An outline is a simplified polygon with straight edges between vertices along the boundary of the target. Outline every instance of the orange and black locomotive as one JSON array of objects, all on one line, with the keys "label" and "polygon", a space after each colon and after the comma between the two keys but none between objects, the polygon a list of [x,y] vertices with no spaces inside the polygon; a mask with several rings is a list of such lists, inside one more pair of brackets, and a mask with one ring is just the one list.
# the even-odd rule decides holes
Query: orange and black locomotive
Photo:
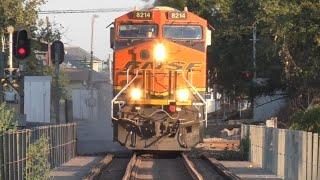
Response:
[{"label": "orange and black locomotive", "polygon": [[211,42],[211,33],[208,29],[206,20],[190,12],[186,8],[182,11],[167,7],[155,7],[145,10],[135,10],[115,19],[114,26],[111,30],[111,45],[114,50],[113,71],[113,89],[114,95],[111,104],[111,113],[114,131],[114,139],[127,148],[135,150],[180,151],[188,150],[202,140],[203,131],[207,118],[207,106],[204,97],[206,89],[206,55],[207,47]]}]

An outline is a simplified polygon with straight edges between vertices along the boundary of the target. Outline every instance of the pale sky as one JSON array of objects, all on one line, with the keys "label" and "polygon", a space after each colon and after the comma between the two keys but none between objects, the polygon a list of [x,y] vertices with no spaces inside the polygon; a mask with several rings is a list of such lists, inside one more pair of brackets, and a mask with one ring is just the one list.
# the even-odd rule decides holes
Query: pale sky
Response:
[{"label": "pale sky", "polygon": [[[42,15],[38,16],[41,18],[49,17],[50,21],[54,21],[58,24],[60,24],[65,28],[61,30],[64,34],[62,40],[68,46],[78,46],[90,52],[91,32],[91,19],[94,14],[87,13],[85,14],[64,14]],[[140,0],[47,0],[47,3],[41,7],[41,10],[64,10],[93,9],[122,8],[126,8],[143,7],[147,5],[144,1]],[[96,13],[99,17],[95,19],[94,34],[94,41],[93,45],[94,55],[103,60],[106,60],[106,56],[113,51],[109,47],[109,29],[106,29],[106,26],[110,24],[116,17],[120,16],[126,12],[111,12],[109,13]]]}]

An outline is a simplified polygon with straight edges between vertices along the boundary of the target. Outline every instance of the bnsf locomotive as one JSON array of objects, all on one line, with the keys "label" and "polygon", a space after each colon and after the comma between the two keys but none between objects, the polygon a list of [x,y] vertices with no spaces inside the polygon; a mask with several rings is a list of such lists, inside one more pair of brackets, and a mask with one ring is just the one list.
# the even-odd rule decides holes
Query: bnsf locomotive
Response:
[{"label": "bnsf locomotive", "polygon": [[115,19],[114,26],[111,30],[111,45],[114,50],[113,73],[113,89],[114,95],[111,104],[111,113],[114,131],[114,140],[126,147],[133,150],[181,151],[190,149],[202,140],[204,127],[207,119],[207,108],[204,96],[206,89],[206,51],[211,42],[211,33],[208,29],[207,21],[190,12],[186,8],[182,11],[167,7],[155,7],[140,11],[135,10]]}]

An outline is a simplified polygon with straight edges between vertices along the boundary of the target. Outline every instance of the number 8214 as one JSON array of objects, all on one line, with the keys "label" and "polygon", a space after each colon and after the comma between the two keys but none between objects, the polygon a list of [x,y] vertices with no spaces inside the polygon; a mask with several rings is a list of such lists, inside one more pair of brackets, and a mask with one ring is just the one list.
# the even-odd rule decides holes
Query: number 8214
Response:
[{"label": "number 8214", "polygon": [[136,12],[135,11],[134,18],[139,19],[151,19],[152,17],[152,16],[151,12],[147,12],[140,11]]}]

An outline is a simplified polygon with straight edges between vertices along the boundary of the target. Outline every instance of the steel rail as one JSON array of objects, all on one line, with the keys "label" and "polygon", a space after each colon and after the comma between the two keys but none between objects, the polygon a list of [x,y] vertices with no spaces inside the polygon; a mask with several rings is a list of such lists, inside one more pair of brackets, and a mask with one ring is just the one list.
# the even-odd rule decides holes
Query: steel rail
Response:
[{"label": "steel rail", "polygon": [[201,158],[210,163],[212,166],[216,171],[216,172],[222,176],[223,176],[224,179],[229,180],[241,180],[241,178],[229,170],[220,163],[219,162],[219,161],[211,157],[209,158],[208,156],[202,155]]},{"label": "steel rail", "polygon": [[134,167],[137,160],[137,155],[138,154],[134,153],[127,166],[126,171],[122,179],[123,180],[130,180],[131,175]]},{"label": "steel rail", "polygon": [[192,177],[195,180],[202,180],[204,179],[202,175],[201,175],[195,167],[195,166],[192,161],[191,161],[185,153],[182,153],[183,161],[189,173]]},{"label": "steel rail", "polygon": [[85,176],[84,175],[83,180],[92,180],[97,178],[101,173],[102,169],[110,164],[113,160],[114,156],[110,154],[109,154],[103,158],[97,165],[92,168],[91,169],[89,173]]}]

